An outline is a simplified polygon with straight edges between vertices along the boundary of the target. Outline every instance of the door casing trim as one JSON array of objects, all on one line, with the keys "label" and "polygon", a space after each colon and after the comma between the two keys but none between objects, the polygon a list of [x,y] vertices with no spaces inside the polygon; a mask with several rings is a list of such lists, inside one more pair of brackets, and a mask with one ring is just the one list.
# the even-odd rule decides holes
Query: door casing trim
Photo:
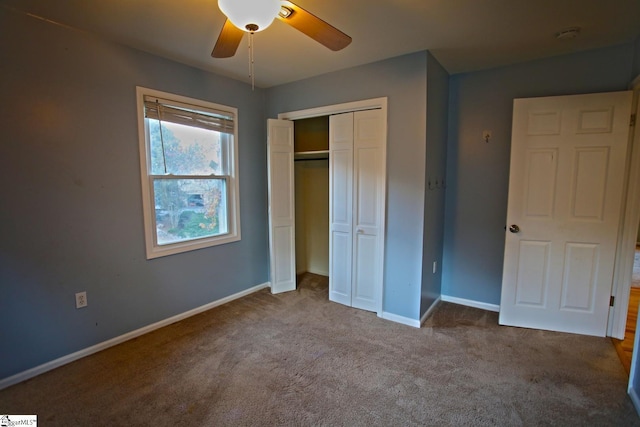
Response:
[{"label": "door casing trim", "polygon": [[[615,305],[610,309],[606,335],[618,339],[624,339],[625,333],[633,266],[637,236],[640,220],[640,126],[635,125],[635,129],[631,129],[629,145],[629,160],[626,178],[626,192],[623,204],[623,217],[621,221],[614,271],[612,294],[615,298]],[[636,124],[640,113],[640,74],[630,84],[630,89],[634,91],[632,110],[636,115]]]}]

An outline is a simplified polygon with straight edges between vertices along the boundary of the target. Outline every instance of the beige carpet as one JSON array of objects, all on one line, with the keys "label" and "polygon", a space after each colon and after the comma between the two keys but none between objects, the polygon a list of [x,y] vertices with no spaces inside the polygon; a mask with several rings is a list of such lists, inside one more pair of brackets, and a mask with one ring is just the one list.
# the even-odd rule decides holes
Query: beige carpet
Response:
[{"label": "beige carpet", "polygon": [[212,426],[254,425],[341,426],[499,425],[622,426],[640,425],[639,419],[626,392],[627,377],[610,340],[498,326],[496,313],[442,303],[421,330],[379,319],[373,314],[327,302],[326,281],[308,275],[298,291],[275,296],[265,290],[86,358],[0,392],[0,413],[38,415],[41,426],[149,425]]}]

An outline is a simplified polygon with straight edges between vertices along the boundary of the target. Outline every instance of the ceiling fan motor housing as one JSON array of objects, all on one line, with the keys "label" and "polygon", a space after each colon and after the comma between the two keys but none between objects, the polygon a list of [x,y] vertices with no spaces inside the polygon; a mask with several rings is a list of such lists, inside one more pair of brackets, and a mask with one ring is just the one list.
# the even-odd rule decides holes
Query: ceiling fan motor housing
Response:
[{"label": "ceiling fan motor housing", "polygon": [[218,6],[220,9],[235,26],[244,31],[251,32],[257,32],[266,29],[273,21],[280,11],[281,5],[281,0],[218,0]]}]

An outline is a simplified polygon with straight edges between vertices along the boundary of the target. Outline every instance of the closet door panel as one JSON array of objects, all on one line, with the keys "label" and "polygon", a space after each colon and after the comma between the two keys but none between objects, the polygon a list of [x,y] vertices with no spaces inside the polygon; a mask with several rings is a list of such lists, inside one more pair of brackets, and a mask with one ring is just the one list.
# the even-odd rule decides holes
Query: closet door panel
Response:
[{"label": "closet door panel", "polygon": [[352,151],[350,150],[336,150],[332,151],[330,161],[330,218],[331,228],[346,233],[350,233],[352,225],[352,184]]},{"label": "closet door panel", "polygon": [[329,300],[350,306],[351,304],[351,267],[350,258],[352,250],[352,241],[350,233],[332,231],[331,236],[330,280],[330,285]]},{"label": "closet door panel", "polygon": [[375,284],[379,273],[379,266],[374,261],[376,257],[378,241],[377,236],[356,233],[354,245],[354,277],[352,289],[352,307],[370,311],[377,311],[377,296]]},{"label": "closet door panel", "polygon": [[346,305],[351,305],[351,265],[350,261],[352,250],[352,188],[350,184],[352,180],[352,150],[348,149],[334,150],[330,157],[330,167],[332,171],[330,175],[330,222],[330,287],[329,300]]},{"label": "closet door panel", "polygon": [[295,215],[293,150],[294,146],[293,133],[293,125],[292,121],[268,119],[268,147],[267,154],[268,176],[269,226],[270,272],[271,291],[275,293],[296,290],[295,250]]},{"label": "closet door panel", "polygon": [[352,269],[351,258],[353,243],[353,190],[353,113],[330,116],[329,195],[330,252],[329,281],[329,300],[351,306],[352,276]]},{"label": "closet door panel", "polygon": [[353,255],[353,286],[352,307],[373,311],[381,311],[379,298],[382,287],[382,266],[383,260],[382,241],[384,221],[385,186],[385,164],[381,110],[368,110],[354,113],[354,173],[355,177],[354,186],[354,219],[355,240]]},{"label": "closet door panel", "polygon": [[356,176],[355,189],[356,187],[355,219],[356,229],[361,229],[368,228],[369,233],[376,233],[379,222],[377,205],[378,205],[379,182],[376,176],[378,172],[380,161],[380,157],[379,148],[370,148],[358,148],[356,153],[357,159]]}]

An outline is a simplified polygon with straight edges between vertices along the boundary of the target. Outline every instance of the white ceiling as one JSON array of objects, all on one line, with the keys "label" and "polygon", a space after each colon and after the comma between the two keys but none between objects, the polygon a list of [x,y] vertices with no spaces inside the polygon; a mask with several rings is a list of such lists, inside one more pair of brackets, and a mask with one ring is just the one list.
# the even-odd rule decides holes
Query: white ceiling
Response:
[{"label": "white ceiling", "polygon": [[[631,42],[640,35],[640,0],[293,0],[300,6],[335,26],[353,38],[352,44],[340,52],[333,52],[278,20],[266,30],[255,35],[255,73],[257,87],[269,87],[412,52],[428,49],[451,74],[488,68],[572,52]],[[90,32],[107,39],[202,69],[248,82],[248,59],[245,36],[235,57],[226,59],[213,59],[210,54],[225,19],[214,0],[0,0],[0,5],[18,13],[26,13],[63,25]],[[554,33],[573,25],[583,29],[577,39],[557,40]]]}]

